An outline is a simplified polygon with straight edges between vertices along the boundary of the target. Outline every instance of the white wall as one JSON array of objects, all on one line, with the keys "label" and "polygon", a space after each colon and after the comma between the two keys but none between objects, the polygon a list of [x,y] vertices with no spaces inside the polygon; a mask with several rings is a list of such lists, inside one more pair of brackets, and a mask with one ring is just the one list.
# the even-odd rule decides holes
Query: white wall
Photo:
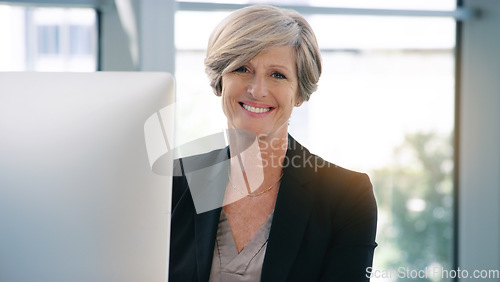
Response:
[{"label": "white wall", "polygon": [[[120,0],[121,4],[126,6],[130,4],[133,9],[132,14],[120,13],[113,1],[109,1],[101,10],[101,70],[106,71],[165,71],[173,73],[175,70],[175,54],[174,31],[171,27],[174,25],[175,5],[175,0]],[[123,26],[130,28],[126,31]],[[139,48],[134,51],[134,47]]]},{"label": "white wall", "polygon": [[[473,270],[498,270],[500,266],[500,90],[500,2],[496,0],[465,0],[466,6],[481,10],[481,16],[467,21],[463,24],[462,67],[462,76],[460,80],[461,91],[459,117],[460,117],[459,180],[459,268],[468,270],[471,276]],[[467,278],[459,281],[469,281]]]},{"label": "white wall", "polygon": [[174,27],[175,5],[175,0],[142,0],[140,3],[139,25],[140,23],[140,69],[143,71],[165,71],[175,73],[175,53],[174,30],[166,27]]},{"label": "white wall", "polygon": [[101,18],[101,25],[100,29],[101,33],[100,38],[101,40],[100,45],[101,53],[100,70],[105,71],[132,71],[137,70],[133,62],[128,37],[122,26],[116,6],[111,3],[100,8]]}]

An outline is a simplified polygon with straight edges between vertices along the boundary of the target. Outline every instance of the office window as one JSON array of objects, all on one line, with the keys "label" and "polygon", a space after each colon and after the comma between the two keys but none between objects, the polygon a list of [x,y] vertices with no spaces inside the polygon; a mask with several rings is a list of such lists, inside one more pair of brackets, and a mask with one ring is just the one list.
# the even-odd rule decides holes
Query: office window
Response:
[{"label": "office window", "polygon": [[456,8],[456,0],[442,0],[438,1],[432,0],[379,0],[375,1],[371,0],[289,0],[285,1],[279,0],[215,0],[217,1],[209,0],[190,0],[189,2],[209,3],[230,4],[262,4],[285,5],[310,6],[331,7],[345,8],[386,9],[397,9],[420,10],[446,10],[450,11]]},{"label": "office window", "polygon": [[95,25],[82,25],[72,24],[69,27],[70,42],[69,53],[73,55],[90,56],[94,56],[95,50]]},{"label": "office window", "polygon": [[[367,172],[371,178],[379,206],[377,241],[380,245],[375,252],[374,269],[397,270],[404,269],[438,271],[452,268],[453,212],[453,185],[452,181],[453,163],[454,95],[454,71],[455,23],[452,19],[336,16],[311,16],[309,20],[316,31],[323,52],[324,70],[318,91],[305,106],[294,113],[290,130],[314,152],[341,166]],[[393,277],[391,281],[403,281],[402,277]]]},{"label": "office window", "polygon": [[58,25],[38,25],[37,28],[37,46],[38,48],[37,53],[42,55],[47,55],[51,54],[55,55],[60,52],[59,45],[59,34],[60,30]]},{"label": "office window", "polygon": [[[294,111],[290,124],[290,133],[313,152],[340,166],[368,173],[371,178],[379,207],[379,215],[377,239],[379,245],[374,256],[374,269],[385,270],[448,270],[452,268],[453,214],[453,182],[454,82],[455,20],[446,18],[431,18],[333,15],[305,15],[316,33],[322,53],[324,69],[317,92],[313,94],[310,101]],[[230,12],[177,11],[175,22],[176,46],[177,114],[183,125],[177,127],[177,143],[182,144],[220,131],[226,126],[219,99],[212,92],[204,71],[203,62],[208,36],[217,23]],[[392,5],[396,1],[376,1],[388,6],[373,7],[372,1],[331,1],[351,8],[389,8],[454,10],[454,1],[398,1],[397,7]],[[287,2],[296,5],[329,5],[330,1],[314,1]],[[391,279],[373,277],[371,281],[404,281],[396,275]],[[243,4],[262,1],[239,1]],[[195,27],[191,22],[204,22]]]},{"label": "office window", "polygon": [[0,5],[0,37],[2,41],[2,47],[0,47],[0,71],[97,71],[97,27],[95,10],[86,8],[56,8],[7,5]]}]

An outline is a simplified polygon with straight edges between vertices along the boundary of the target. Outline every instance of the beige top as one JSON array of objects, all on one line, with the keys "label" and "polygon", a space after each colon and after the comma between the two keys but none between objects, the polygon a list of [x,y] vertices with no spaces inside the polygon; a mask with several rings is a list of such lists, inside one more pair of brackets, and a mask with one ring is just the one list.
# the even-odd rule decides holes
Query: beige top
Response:
[{"label": "beige top", "polygon": [[260,228],[256,234],[240,253],[238,254],[229,223],[223,210],[222,210],[219,222],[213,257],[209,281],[213,282],[217,281],[219,282],[260,281],[261,274],[268,238],[273,216],[272,212],[264,223]]}]

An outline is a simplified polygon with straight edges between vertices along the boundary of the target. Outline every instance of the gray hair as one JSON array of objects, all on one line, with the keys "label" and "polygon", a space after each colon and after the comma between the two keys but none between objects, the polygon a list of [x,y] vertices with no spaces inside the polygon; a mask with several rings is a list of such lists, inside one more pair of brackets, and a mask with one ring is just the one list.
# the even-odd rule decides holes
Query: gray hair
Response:
[{"label": "gray hair", "polygon": [[317,88],[317,84],[322,71],[321,56],[315,35],[307,21],[297,12],[293,10],[279,8],[267,5],[256,5],[240,9],[232,13],[215,28],[209,39],[205,61],[205,70],[212,86],[218,94],[222,92],[222,75],[232,71],[245,64],[262,52],[279,46],[294,46],[295,52],[298,84],[300,98],[304,101],[309,100],[310,96]]}]

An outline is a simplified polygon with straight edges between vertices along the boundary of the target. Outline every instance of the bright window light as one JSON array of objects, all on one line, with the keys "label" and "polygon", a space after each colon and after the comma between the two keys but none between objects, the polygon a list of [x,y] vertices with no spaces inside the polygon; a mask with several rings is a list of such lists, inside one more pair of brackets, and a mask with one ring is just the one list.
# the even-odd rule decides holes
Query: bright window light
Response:
[{"label": "bright window light", "polygon": [[0,5],[0,36],[2,43],[0,47],[0,71],[97,71],[97,27],[95,10],[86,8],[46,8],[9,5]]}]

